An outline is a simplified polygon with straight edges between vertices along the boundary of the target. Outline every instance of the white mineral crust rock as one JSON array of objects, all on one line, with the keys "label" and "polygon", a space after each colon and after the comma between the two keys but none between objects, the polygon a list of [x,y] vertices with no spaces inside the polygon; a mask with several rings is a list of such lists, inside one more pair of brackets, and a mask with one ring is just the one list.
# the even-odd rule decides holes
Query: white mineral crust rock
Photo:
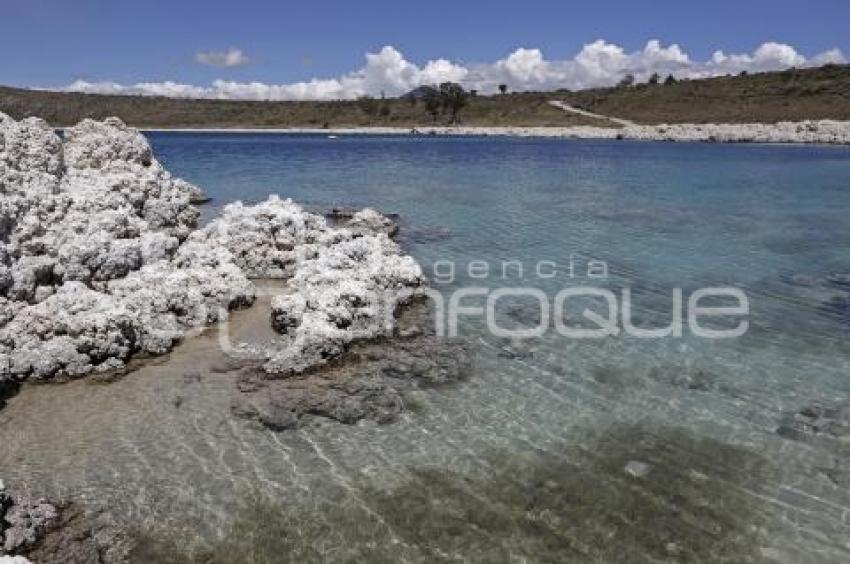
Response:
[{"label": "white mineral crust rock", "polygon": [[282,374],[299,373],[321,364],[343,352],[354,340],[385,336],[393,330],[392,314],[398,306],[405,304],[424,291],[426,282],[420,267],[411,257],[403,255],[397,244],[387,235],[395,223],[373,210],[363,210],[342,226],[331,228],[323,217],[305,212],[291,201],[272,196],[265,202],[247,208],[238,202],[227,206],[219,218],[191,236],[189,240],[227,247],[236,262],[250,277],[288,278],[290,293],[273,297],[271,317],[273,327],[285,337],[280,350],[269,354],[265,367],[268,372]]},{"label": "white mineral crust rock", "polygon": [[200,191],[184,181],[173,179],[153,157],[149,144],[143,136],[114,118],[101,122],[86,120],[59,137],[43,120],[31,118],[17,122],[3,115],[0,119],[0,386],[11,381],[79,376],[94,371],[120,368],[135,352],[166,353],[189,329],[215,322],[221,311],[253,301],[254,287],[226,250],[185,241],[197,225],[198,212],[190,202]]},{"label": "white mineral crust rock", "polygon": [[85,120],[59,137],[43,120],[32,118],[16,121],[0,113],[0,390],[28,379],[64,378],[121,368],[135,353],[165,354],[192,330],[219,321],[231,309],[252,303],[256,292],[250,278],[289,278],[292,292],[273,301],[272,323],[283,335],[280,348],[267,356],[269,372],[299,372],[328,360],[356,339],[381,336],[392,329],[391,310],[424,290],[425,281],[419,266],[389,238],[395,223],[373,210],[362,210],[342,225],[331,226],[319,215],[308,213],[293,202],[273,196],[259,205],[229,204],[218,219],[198,230],[198,210],[191,204],[202,199],[203,193],[191,184],[172,177],[156,160],[145,137],[113,117],[102,122]]},{"label": "white mineral crust rock", "polygon": [[34,499],[25,494],[16,494],[6,491],[5,484],[0,479],[0,564],[9,563],[28,562],[20,557],[7,556],[35,544],[58,518],[58,509],[44,499]]},{"label": "white mineral crust rock", "polygon": [[[297,133],[350,135],[354,134],[395,135],[419,134],[567,138],[594,139],[625,139],[655,141],[752,143],[781,143],[850,144],[850,121],[822,120],[805,120],[796,122],[756,123],[718,123],[690,124],[686,123],[651,125],[630,124],[624,127],[574,126],[562,127],[489,126],[442,126],[410,128],[390,127],[359,127],[327,129],[303,128],[288,128],[282,131]],[[269,130],[247,130],[240,131],[269,132]]]}]

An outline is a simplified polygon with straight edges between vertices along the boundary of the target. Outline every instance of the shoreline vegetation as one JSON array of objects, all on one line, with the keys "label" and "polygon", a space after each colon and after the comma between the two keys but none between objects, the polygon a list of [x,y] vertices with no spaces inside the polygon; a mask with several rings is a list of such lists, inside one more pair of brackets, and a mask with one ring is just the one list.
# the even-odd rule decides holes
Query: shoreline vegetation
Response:
[{"label": "shoreline vegetation", "polygon": [[[365,96],[355,100],[317,101],[255,101],[173,98],[131,95],[105,95],[0,87],[0,111],[16,120],[37,115],[55,127],[71,126],[86,118],[101,120],[115,116],[130,126],[142,129],[336,131],[349,130],[364,133],[381,133],[387,128],[408,132],[414,128],[440,132],[448,126],[460,126],[451,132],[502,130],[520,134],[541,134],[551,128],[576,130],[559,136],[574,136],[585,128],[618,129],[629,122],[646,126],[669,124],[770,124],[827,120],[850,121],[850,66],[830,64],[821,67],[691,80],[659,77],[645,84],[624,83],[615,87],[575,91],[533,92],[511,92],[489,95],[463,90],[459,85],[447,82],[437,87],[422,86],[399,98],[376,98]],[[576,110],[566,112],[562,104]]]}]

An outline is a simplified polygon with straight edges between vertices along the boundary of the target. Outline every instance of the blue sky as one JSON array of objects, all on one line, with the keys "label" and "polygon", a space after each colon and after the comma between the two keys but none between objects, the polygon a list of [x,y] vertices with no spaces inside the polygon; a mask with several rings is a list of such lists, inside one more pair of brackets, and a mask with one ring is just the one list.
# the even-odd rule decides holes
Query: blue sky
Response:
[{"label": "blue sky", "polygon": [[[630,52],[642,49],[649,39],[658,38],[665,46],[676,42],[694,60],[706,61],[717,48],[727,53],[751,53],[764,41],[784,42],[808,57],[836,47],[850,54],[850,35],[846,32],[850,14],[850,3],[845,0],[799,1],[776,0],[675,2],[667,0],[648,2],[599,0],[595,2],[524,1],[507,3],[430,0],[426,2],[373,1],[367,2],[313,0],[308,2],[185,0],[127,2],[111,0],[0,0],[2,11],[0,26],[5,51],[0,64],[0,84],[56,88],[80,79],[88,82],[111,81],[122,84],[171,80],[189,84],[207,84],[216,79],[284,84],[319,77],[338,77],[364,66],[364,54],[391,44],[406,60],[421,66],[431,59],[443,58],[462,65],[488,64],[504,58],[520,47],[540,49],[547,60],[571,59],[588,43],[601,38]],[[197,63],[197,52],[226,50],[231,47],[241,49],[251,64],[225,69]]]}]

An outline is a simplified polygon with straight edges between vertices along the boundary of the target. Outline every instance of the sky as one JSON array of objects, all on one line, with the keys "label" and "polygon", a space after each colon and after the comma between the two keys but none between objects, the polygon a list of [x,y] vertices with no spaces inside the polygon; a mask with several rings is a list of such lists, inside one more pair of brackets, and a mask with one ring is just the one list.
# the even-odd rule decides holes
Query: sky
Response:
[{"label": "sky", "polygon": [[313,0],[305,2],[258,0],[147,0],[139,3],[116,0],[0,0],[0,34],[4,43],[0,66],[0,84],[39,88],[202,97],[264,99],[329,99],[381,94],[396,95],[420,84],[452,80],[483,91],[493,91],[502,82],[514,90],[593,87],[614,84],[628,72],[643,80],[653,72],[691,77],[843,62],[850,53],[850,3],[845,0],[629,1],[614,0],[489,2],[430,0],[426,2],[375,1],[367,2]]}]

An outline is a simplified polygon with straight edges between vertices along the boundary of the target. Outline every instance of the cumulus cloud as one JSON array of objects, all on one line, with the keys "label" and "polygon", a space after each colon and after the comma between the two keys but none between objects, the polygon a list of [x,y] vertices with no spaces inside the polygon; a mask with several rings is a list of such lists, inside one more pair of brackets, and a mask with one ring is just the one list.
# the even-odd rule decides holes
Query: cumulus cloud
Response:
[{"label": "cumulus cloud", "polygon": [[[463,65],[444,59],[429,60],[421,67],[407,59],[395,48],[388,45],[376,53],[367,53],[363,68],[338,77],[283,84],[218,80],[207,86],[201,86],[171,82],[155,82],[124,85],[108,82],[88,82],[79,80],[67,86],[63,90],[89,93],[132,94],[196,98],[261,100],[320,100],[351,99],[366,95],[397,96],[421,85],[453,81],[486,93],[496,91],[499,84],[506,84],[514,91],[532,90],[577,89],[615,85],[625,74],[633,74],[638,81],[645,81],[652,73],[671,74],[679,78],[699,78],[744,72],[758,72],[831,63],[847,63],[847,58],[837,48],[808,58],[789,45],[773,42],[764,43],[751,53],[728,53],[718,50],[706,61],[693,60],[678,44],[665,45],[655,39],[648,41],[643,49],[630,52],[615,44],[601,39],[585,45],[574,57],[567,59],[547,59],[540,49],[520,48],[494,63]],[[224,53],[204,53],[207,65],[236,66],[247,61],[241,51],[232,49]]]},{"label": "cumulus cloud", "polygon": [[239,49],[232,47],[225,51],[203,51],[199,52],[194,56],[197,63],[209,66],[222,67],[237,67],[246,65],[250,63],[250,59]]}]

